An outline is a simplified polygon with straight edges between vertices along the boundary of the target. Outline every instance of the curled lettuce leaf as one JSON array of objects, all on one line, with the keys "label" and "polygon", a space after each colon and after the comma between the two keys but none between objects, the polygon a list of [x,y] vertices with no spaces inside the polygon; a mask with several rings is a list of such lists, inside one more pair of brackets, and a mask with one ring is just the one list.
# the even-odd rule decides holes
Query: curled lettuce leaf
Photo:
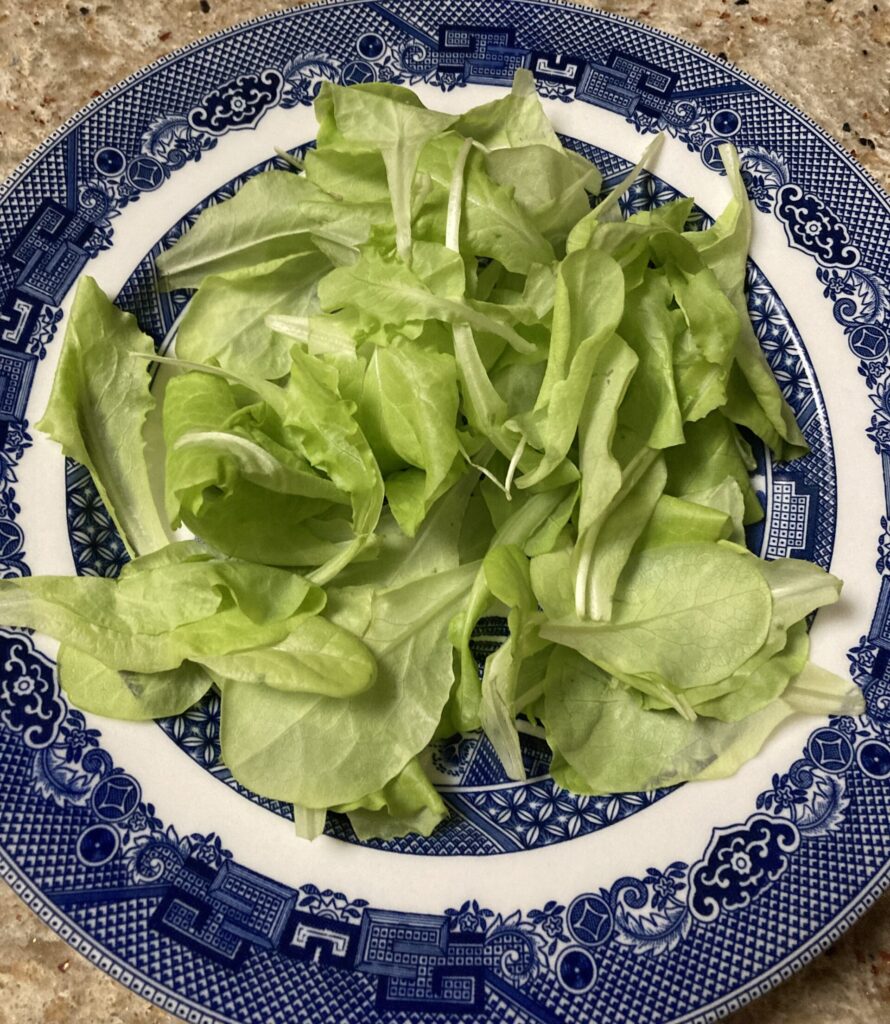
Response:
[{"label": "curled lettuce leaf", "polygon": [[159,513],[155,497],[154,482],[145,456],[145,423],[155,406],[146,362],[131,358],[131,352],[149,356],[155,352],[151,339],[141,332],[133,316],[117,310],[90,276],[80,279],[69,318],[66,335],[48,406],[37,427],[60,444],[64,453],[87,467],[130,555],[145,554],[169,544],[170,536]]}]

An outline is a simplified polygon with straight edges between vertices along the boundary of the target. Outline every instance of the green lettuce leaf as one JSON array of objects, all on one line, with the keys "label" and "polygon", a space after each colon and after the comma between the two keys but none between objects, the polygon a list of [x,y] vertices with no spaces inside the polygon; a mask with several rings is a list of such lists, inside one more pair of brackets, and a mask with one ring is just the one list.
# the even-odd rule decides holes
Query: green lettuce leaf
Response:
[{"label": "green lettuce leaf", "polygon": [[[496,183],[486,172],[486,159],[480,151],[469,151],[465,166],[460,229],[460,250],[468,255],[495,259],[509,271],[527,274],[533,264],[548,264],[555,259],[553,248],[534,223],[513,199],[509,191]],[[432,203],[431,216],[442,224],[441,204],[451,183],[452,171],[463,141],[458,134],[448,133],[431,140],[424,149],[417,168],[439,187],[439,201]]]},{"label": "green lettuce leaf", "polygon": [[209,276],[249,271],[254,267],[305,253],[316,253],[319,240],[352,248],[366,241],[372,224],[386,219],[389,198],[385,196],[376,205],[351,203],[348,209],[302,176],[282,171],[270,171],[255,176],[245,183],[231,199],[209,206],[171,248],[161,253],[155,265],[165,289],[196,288]]},{"label": "green lettuce leaf", "polygon": [[[167,384],[163,411],[166,448],[167,511],[174,526],[182,523],[224,553],[270,565],[319,566],[352,543],[352,534],[345,516],[350,496],[327,477],[316,471],[304,456],[290,446],[279,418],[265,403],[242,404],[243,395],[225,378],[191,371],[173,378]],[[341,515],[340,519],[327,517],[328,512]]]},{"label": "green lettuce leaf", "polygon": [[324,605],[324,593],[296,574],[240,561],[207,559],[134,571],[115,580],[101,577],[38,577],[0,581],[0,618],[9,625],[36,629],[101,661],[109,667],[143,674],[173,669],[181,663],[278,642],[288,634],[295,616],[317,614]]},{"label": "green lettuce leaf", "polygon": [[545,708],[548,739],[557,753],[551,770],[557,783],[582,793],[599,794],[653,789],[695,779],[716,779],[731,775],[755,755],[778,726],[802,707],[818,706],[819,713],[854,714],[862,707],[861,695],[853,685],[833,676],[829,680],[819,672],[815,695],[807,693],[808,672],[799,685],[793,681],[783,696],[738,722],[723,722],[702,717],[690,722],[672,710],[654,712],[643,710],[640,693],[609,680],[608,675],[573,651],[557,648],[550,661]]},{"label": "green lettuce leaf", "polygon": [[310,616],[297,621],[282,640],[264,647],[246,651],[236,651],[215,657],[203,656],[202,663],[215,678],[269,687],[289,693],[309,693],[332,697],[350,697],[363,692],[373,685],[377,671],[375,659],[366,646],[349,631],[320,616]]},{"label": "green lettuce leaf", "polygon": [[758,341],[749,317],[744,289],[747,260],[752,230],[752,213],[741,172],[738,152],[732,144],[726,142],[719,149],[733,192],[733,198],[711,228],[702,232],[692,232],[685,236],[700,253],[734,307],[739,318],[740,330],[727,396],[726,413],[734,422],[746,426],[763,439],[779,460],[800,457],[809,450],[791,409],[783,397]]},{"label": "green lettuce leaf", "polygon": [[402,345],[374,351],[365,373],[362,406],[362,420],[366,427],[372,422],[371,441],[376,450],[378,437],[401,461],[402,467],[386,475],[385,486],[390,509],[406,534],[413,535],[424,518],[431,503],[439,496],[444,485],[449,484],[460,455],[460,445],[456,428],[459,402],[456,365],[452,356]]},{"label": "green lettuce leaf", "polygon": [[139,673],[116,670],[70,644],[62,643],[57,658],[60,685],[73,704],[82,710],[115,719],[141,721],[182,714],[202,698],[212,685],[212,679],[202,666],[187,661],[173,669],[149,673]]},{"label": "green lettuce leaf", "polygon": [[159,513],[145,451],[145,423],[155,406],[146,362],[130,358],[132,352],[148,356],[154,353],[153,341],[141,332],[134,317],[116,309],[92,277],[83,276],[78,284],[47,409],[36,427],[59,443],[64,453],[87,467],[130,555],[145,554],[169,544],[170,536]]},{"label": "green lettuce leaf", "polygon": [[428,141],[451,126],[455,120],[453,116],[426,109],[411,90],[378,83],[347,88],[325,82],[320,93],[321,104],[329,103],[336,130],[342,139],[381,153],[386,170],[395,226],[396,246],[401,260],[409,264],[412,258],[411,193],[420,153]]},{"label": "green lettuce leaf", "polygon": [[271,380],[283,377],[289,372],[292,339],[278,333],[267,325],[267,318],[277,314],[304,315],[310,310],[318,282],[330,267],[328,259],[315,250],[271,262],[207,276],[189,304],[176,334],[176,355],[185,360],[219,366],[236,374],[250,374]]},{"label": "green lettuce leaf", "polygon": [[547,366],[534,409],[530,417],[520,417],[516,425],[535,447],[543,451],[544,456],[536,470],[518,478],[517,487],[529,487],[540,481],[565,458],[577,431],[591,376],[603,350],[613,335],[620,321],[624,305],[623,277],[617,263],[595,250],[587,249],[569,255],[561,265],[557,283],[551,338]]},{"label": "green lettuce leaf", "polygon": [[359,840],[378,839],[391,839],[409,833],[429,836],[440,822],[447,817],[448,811],[440,796],[426,775],[418,759],[414,757],[400,772],[381,789],[365,796],[360,800],[333,809],[346,814]]},{"label": "green lettuce leaf", "polygon": [[419,241],[414,244],[412,268],[373,249],[364,249],[359,261],[352,266],[336,268],[319,283],[319,299],[323,310],[331,312],[343,309],[355,309],[366,332],[372,333],[386,327],[435,320],[450,324],[463,323],[501,338],[520,352],[535,352],[533,344],[521,336],[509,322],[510,318],[503,307],[479,309],[463,298],[464,268],[459,255],[435,243]]},{"label": "green lettuce leaf", "polygon": [[484,560],[483,567],[487,585],[493,596],[509,608],[508,623],[510,634],[500,648],[486,660],[481,686],[480,721],[508,776],[515,780],[525,779],[526,775],[516,723],[518,690],[523,662],[551,645],[540,639],[537,629],[540,618],[530,576],[529,560],[518,545],[491,547]]},{"label": "green lettuce leaf", "polygon": [[639,676],[655,675],[677,689],[703,685],[725,678],[762,646],[768,632],[772,610],[770,590],[755,562],[747,554],[725,546],[698,543],[661,547],[641,552],[628,566],[615,594],[612,619],[606,622],[561,619],[542,626],[541,637],[575,649],[609,673]]},{"label": "green lettuce leaf", "polygon": [[[383,787],[425,747],[435,731],[454,679],[447,625],[465,598],[480,567],[471,564],[370,596],[370,620],[359,637],[377,659],[377,682],[362,694],[344,699],[289,693],[234,680],[223,684],[221,739],[224,759],[236,777],[255,792],[315,809],[355,802]],[[344,596],[340,613],[333,620],[348,629],[362,620],[361,606],[369,599],[360,593]]]}]

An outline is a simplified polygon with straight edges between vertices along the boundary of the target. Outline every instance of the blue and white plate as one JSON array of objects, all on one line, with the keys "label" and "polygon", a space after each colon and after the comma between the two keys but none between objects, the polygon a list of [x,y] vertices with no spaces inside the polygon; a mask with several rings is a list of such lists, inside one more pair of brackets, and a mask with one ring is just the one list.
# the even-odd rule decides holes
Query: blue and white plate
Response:
[{"label": "blue and white plate", "polygon": [[158,294],[153,263],[204,208],[315,135],[311,101],[322,81],[409,84],[429,105],[456,111],[504,93],[517,67],[529,67],[558,130],[615,181],[657,130],[668,136],[654,174],[637,183],[626,205],[639,209],[683,193],[695,195],[703,215],[718,213],[730,194],[716,150],[728,138],[739,148],[756,211],[749,302],[757,333],[812,446],[812,455],[790,466],[761,461],[758,483],[768,514],[749,542],[763,555],[811,557],[847,580],[843,603],[820,614],[813,630],[813,659],[831,670],[851,673],[866,691],[867,717],[792,722],[733,779],[653,792],[584,799],[558,790],[549,779],[546,746],[532,733],[524,738],[528,783],[505,781],[487,740],[476,734],[434,747],[427,756],[453,816],[432,838],[359,844],[344,819],[332,818],[326,836],[311,845],[295,839],[287,808],[238,788],[219,759],[217,700],[157,725],[111,722],[74,711],[59,690],[49,641],[23,632],[0,632],[0,872],[31,907],[92,962],[158,1005],[193,1022],[349,1024],[463,1022],[658,1024],[713,1021],[768,989],[833,942],[887,885],[890,862],[890,392],[890,201],[840,147],[800,113],[726,63],[649,28],[577,7],[520,0],[357,0],[278,13],[196,44],[128,79],[69,121],[0,190],[0,557],[3,575],[117,572],[125,555],[87,475],[30,427],[45,407],[75,280],[87,271],[161,343],[187,301],[186,293]]}]

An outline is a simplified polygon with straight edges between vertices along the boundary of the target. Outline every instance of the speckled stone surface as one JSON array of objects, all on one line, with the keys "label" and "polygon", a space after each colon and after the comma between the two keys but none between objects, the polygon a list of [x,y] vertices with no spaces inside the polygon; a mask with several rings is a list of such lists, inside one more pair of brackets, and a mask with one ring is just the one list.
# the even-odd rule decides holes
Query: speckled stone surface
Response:
[{"label": "speckled stone surface", "polygon": [[[890,182],[890,1],[831,0],[614,0],[598,6],[667,30],[730,60],[797,104],[844,144],[887,189]],[[117,0],[96,3],[90,0],[0,0],[0,180],[69,115],[109,86],[171,50],[234,23],[285,6],[260,0]],[[54,935],[8,890],[0,887],[0,1024],[160,1024],[173,1019],[100,973]],[[793,979],[729,1019],[729,1024],[888,1024],[890,1020],[890,896],[885,896],[842,940]]]}]

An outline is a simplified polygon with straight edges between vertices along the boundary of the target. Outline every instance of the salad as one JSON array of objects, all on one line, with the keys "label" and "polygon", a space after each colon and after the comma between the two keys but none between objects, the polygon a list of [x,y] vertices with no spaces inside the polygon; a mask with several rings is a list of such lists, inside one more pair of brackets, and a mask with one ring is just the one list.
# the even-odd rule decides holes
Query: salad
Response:
[{"label": "salad", "polygon": [[[176,715],[219,688],[222,756],[237,781],[259,794],[292,803],[298,834],[319,835],[329,809],[346,814],[360,839],[431,832],[448,814],[425,769],[424,752],[433,739],[484,728],[511,779],[526,777],[517,718],[546,736],[558,785],[586,794],[639,790],[731,775],[792,714],[858,713],[863,705],[856,686],[810,663],[807,618],[839,597],[841,582],[805,560],[761,560],[745,548],[745,527],[764,515],[749,478],[755,436],[780,460],[800,457],[808,448],[757,343],[743,290],[752,216],[734,147],[720,148],[733,198],[711,227],[694,227],[691,198],[623,218],[619,201],[657,149],[657,139],[624,181],[602,198],[598,168],[562,144],[537,98],[530,73],[519,71],[510,94],[456,116],[428,110],[411,90],[385,84],[322,87],[317,98],[318,144],[289,167],[253,176],[232,199],[209,207],[156,264],[163,288],[194,290],[169,355],[158,355],[151,339],[86,276],[78,285],[42,430],[89,470],[131,558],[117,578],[48,576],[0,582],[0,623],[34,629],[57,639],[59,680],[74,704],[90,712],[133,721]],[[492,651],[480,666],[471,645],[481,631]],[[492,640],[491,616],[506,617],[509,634]],[[151,431],[163,435],[163,457],[146,452]],[[164,371],[152,388],[151,364]]]}]

